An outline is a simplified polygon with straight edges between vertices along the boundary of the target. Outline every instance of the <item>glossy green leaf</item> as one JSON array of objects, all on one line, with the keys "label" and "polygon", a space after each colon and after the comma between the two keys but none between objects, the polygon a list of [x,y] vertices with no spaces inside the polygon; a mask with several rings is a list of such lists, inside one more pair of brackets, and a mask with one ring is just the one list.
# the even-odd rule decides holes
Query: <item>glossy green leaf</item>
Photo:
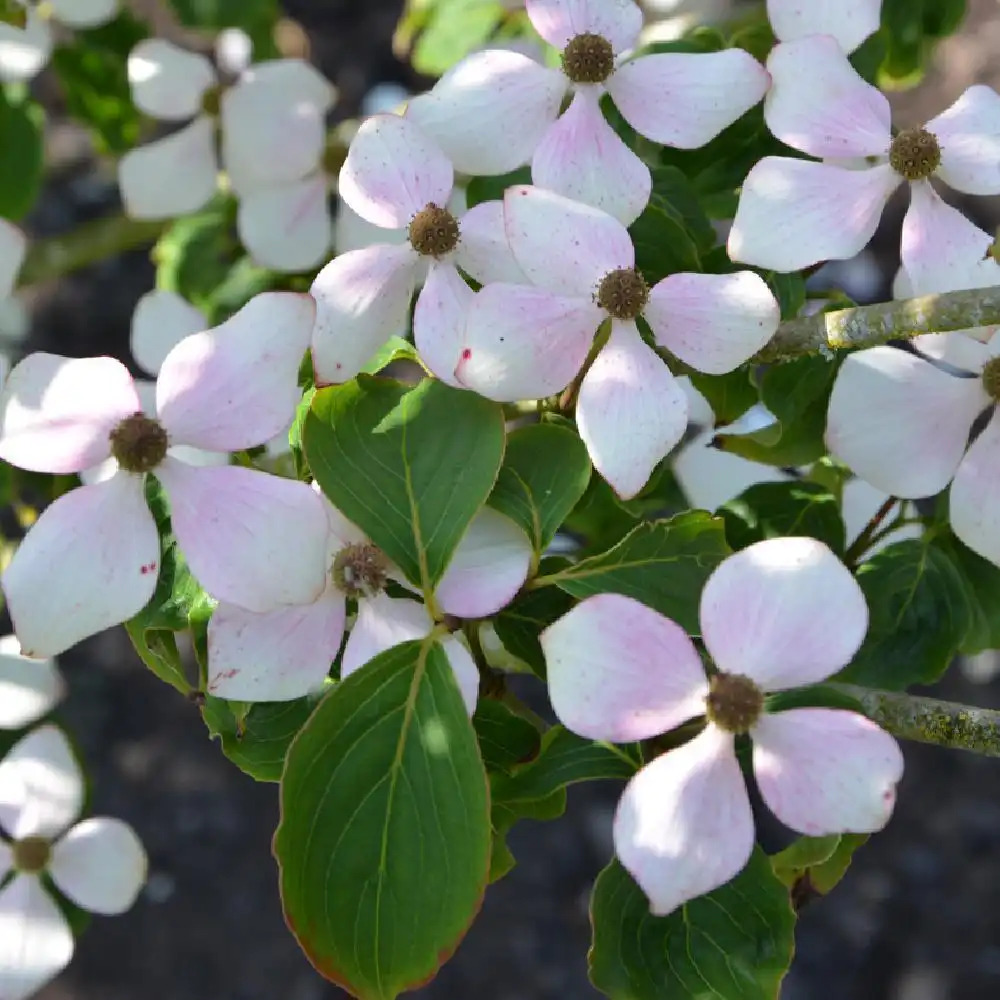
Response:
[{"label": "glossy green leaf", "polygon": [[501,407],[481,397],[427,378],[414,387],[389,379],[360,376],[355,381],[317,391],[303,426],[303,450],[314,476],[329,499],[399,566],[408,579],[429,595],[443,575],[458,542],[494,486],[503,457],[504,425]]},{"label": "glossy green leaf", "polygon": [[700,634],[698,611],[701,590],[709,575],[731,551],[725,540],[724,520],[701,511],[689,511],[664,520],[641,524],[609,551],[581,561],[553,574],[537,579],[534,584],[554,584],[573,596],[581,599],[596,593],[613,592],[634,598],[674,620],[692,634]]},{"label": "glossy green leaf", "polygon": [[23,92],[16,98],[12,97],[13,88],[0,88],[0,217],[15,221],[24,217],[35,204],[41,185],[44,167],[43,133],[45,116],[41,106]]},{"label": "glossy green leaf", "polygon": [[482,758],[488,771],[508,771],[518,764],[526,762],[538,754],[541,743],[541,736],[536,726],[503,703],[492,698],[480,698],[473,720]]},{"label": "glossy green leaf", "polygon": [[124,625],[140,657],[153,673],[185,695],[192,690],[173,633],[204,625],[211,613],[214,603],[191,573],[172,533],[165,495],[153,476],[146,479],[146,497],[158,529],[161,547],[157,581],[153,596],[145,608]]},{"label": "glossy green leaf", "polygon": [[785,536],[810,536],[823,542],[837,553],[843,553],[845,544],[845,528],[836,497],[823,486],[806,480],[756,484],[722,506],[718,512],[725,520],[727,538],[734,551],[764,539]]},{"label": "glossy green leaf", "polygon": [[212,737],[219,740],[225,756],[256,781],[275,782],[280,780],[287,753],[291,743],[316,707],[316,698],[305,697],[286,702],[261,703],[251,706],[244,718],[239,718],[225,700],[208,696],[201,708],[202,715]]},{"label": "glossy green leaf", "polygon": [[892,545],[878,552],[858,570],[857,578],[868,601],[870,622],[866,640],[854,660],[836,679],[898,691],[912,684],[929,684],[942,675],[961,647],[975,621],[966,584],[953,560],[941,549],[927,544],[924,539],[908,539]]},{"label": "glossy green leaf", "polygon": [[970,627],[961,645],[961,652],[966,655],[972,655],[985,650],[1000,648],[1000,568],[979,556],[953,536],[937,534],[927,543],[934,549],[941,549],[956,566],[964,583],[971,616]]},{"label": "glossy green leaf", "polygon": [[771,857],[771,862],[775,873],[784,884],[790,887],[812,867],[828,861],[834,854],[840,844],[841,836],[837,834],[816,837],[800,836],[789,846]]},{"label": "glossy green leaf", "polygon": [[539,640],[539,634],[546,627],[567,612],[574,603],[570,595],[556,588],[547,587],[536,590],[523,591],[493,619],[494,628],[501,643],[510,654],[522,661],[538,676],[544,679],[546,667]]},{"label": "glossy green leaf", "polygon": [[593,945],[589,956],[590,976],[595,986],[613,1000],[761,1000],[775,1000],[792,958],[795,919],[787,888],[777,878],[766,855],[756,848],[746,868],[735,879],[709,894],[693,900],[665,917],[652,917],[646,896],[616,860],[597,877],[592,896]]},{"label": "glossy green leaf", "polygon": [[552,424],[536,424],[513,431],[507,438],[506,451],[496,484],[488,502],[493,507],[514,520],[527,534],[538,558],[547,547],[558,529],[583,495],[589,482],[592,469],[586,448],[578,436],[568,429]]},{"label": "glossy green leaf", "polygon": [[814,462],[826,453],[824,438],[828,405],[834,379],[839,366],[836,360],[815,356],[773,365],[767,369],[761,379],[760,390],[761,401],[777,419],[776,423],[750,434],[719,434],[715,444],[723,450],[753,460],[776,466],[797,466]]},{"label": "glossy green leaf", "polygon": [[510,775],[495,774],[491,782],[492,798],[497,804],[546,799],[558,789],[578,782],[602,779],[628,779],[637,771],[641,764],[637,749],[632,745],[618,746],[586,740],[558,725],[548,730],[542,740],[541,748],[535,760],[513,769]]},{"label": "glossy green leaf", "polygon": [[565,786],[557,789],[544,799],[504,802],[492,801],[491,818],[493,830],[493,843],[490,867],[489,882],[493,883],[506,874],[515,866],[516,860],[507,843],[506,838],[511,828],[520,820],[549,821],[560,818],[565,812],[567,799]]},{"label": "glossy green leaf", "polygon": [[362,1000],[389,1000],[429,979],[456,948],[479,907],[487,878],[491,853],[488,793],[482,760],[454,675],[440,646],[428,640],[395,646],[340,683],[325,697],[290,748],[281,784],[281,821],[273,841],[286,920],[310,960],[321,973]]}]

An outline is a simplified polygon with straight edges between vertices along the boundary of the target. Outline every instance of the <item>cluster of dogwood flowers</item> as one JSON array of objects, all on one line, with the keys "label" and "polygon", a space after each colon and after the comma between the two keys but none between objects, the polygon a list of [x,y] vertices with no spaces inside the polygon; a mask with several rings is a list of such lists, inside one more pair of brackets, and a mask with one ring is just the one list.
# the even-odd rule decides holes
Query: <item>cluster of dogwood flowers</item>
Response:
[{"label": "cluster of dogwood flowers", "polygon": [[46,888],[42,877],[48,877],[62,894],[82,908],[100,914],[118,914],[130,908],[145,880],[147,863],[144,850],[134,831],[120,820],[100,816],[74,824],[83,809],[86,783],[63,731],[51,724],[36,725],[53,710],[65,693],[64,682],[55,661],[22,656],[15,635],[0,636],[0,732],[27,730],[0,761],[0,995],[7,1000],[25,1000],[67,965],[74,951],[74,935],[64,914]]},{"label": "cluster of dogwood flowers", "polygon": [[[764,68],[744,51],[629,56],[642,22],[632,0],[526,0],[537,33],[562,53],[558,70],[505,50],[468,56],[400,115],[376,114],[361,124],[339,175],[340,198],[387,240],[336,256],[318,275],[308,294],[265,292],[220,326],[206,331],[180,306],[178,343],[142,364],[159,375],[146,406],[127,368],[112,359],[31,355],[14,368],[0,397],[0,457],[22,468],[86,478],[40,515],[2,577],[21,649],[44,657],[138,613],[153,595],[160,568],[160,538],[145,495],[151,474],[169,499],[173,532],[194,576],[217,603],[208,630],[209,693],[241,701],[284,701],[319,689],[343,643],[349,599],[358,609],[340,660],[343,677],[398,642],[428,635],[432,619],[396,568],[311,485],[229,463],[228,455],[264,444],[286,430],[299,400],[297,369],[308,348],[319,385],[351,380],[389,337],[405,328],[415,287],[412,333],[424,365],[441,381],[504,402],[552,396],[574,385],[576,423],[595,467],[622,498],[635,496],[684,433],[689,409],[682,386],[639,330],[647,325],[657,346],[704,374],[726,374],[753,358],[778,327],[779,305],[757,273],[673,274],[650,288],[639,271],[628,227],[649,202],[650,170],[605,121],[600,101],[606,94],[633,130],[655,142],[689,149],[703,145],[763,98],[770,130],[787,144],[823,161],[768,157],[746,179],[728,245],[733,260],[784,271],[855,253],[870,238],[889,192],[905,179],[914,191],[903,234],[903,271],[915,291],[987,284],[980,234],[930,188],[931,175],[972,193],[1000,192],[1000,97],[976,87],[925,128],[891,134],[886,99],[854,73],[844,54],[877,28],[879,3],[767,3],[779,42]],[[661,914],[727,880],[743,866],[754,840],[749,806],[735,754],[735,737],[750,735],[757,781],[769,806],[788,826],[807,834],[875,831],[888,819],[902,762],[894,741],[857,714],[827,708],[768,712],[764,694],[821,681],[851,660],[867,630],[867,609],[855,579],[828,549],[809,538],[764,541],[725,560],[701,595],[701,631],[711,671],[680,627],[625,597],[599,594],[578,605],[543,634],[553,707],[567,727],[591,739],[646,740],[703,715],[702,734],[649,763],[627,787],[615,823],[616,850]],[[129,62],[134,100],[150,114],[190,125],[122,159],[120,180],[127,209],[135,215],[168,216],[198,209],[216,190],[216,115],[224,164],[240,203],[240,233],[257,257],[276,261],[281,247],[306,254],[300,224],[326,196],[322,122],[332,94],[295,60],[260,64],[224,92],[202,58],[158,41],[143,43]],[[830,447],[859,473],[898,495],[926,495],[943,487],[962,460],[952,493],[952,523],[969,545],[1000,563],[1000,496],[999,430],[992,426],[962,458],[972,421],[1000,392],[991,345],[951,336],[946,348],[917,344],[927,359],[942,358],[981,378],[964,380],[891,347],[858,354],[844,365],[831,401]],[[515,597],[532,565],[529,541],[510,519],[485,508],[469,528],[434,596],[444,614],[487,619]],[[502,200],[455,208],[455,174],[500,175],[530,163],[533,184],[509,186]],[[479,674],[467,648],[453,636],[444,644],[469,711],[475,707]],[[948,452],[922,480],[903,431],[926,450]],[[914,423],[928,391],[951,409]],[[956,249],[954,267],[942,278],[941,246]],[[893,471],[920,479],[901,488]]]}]

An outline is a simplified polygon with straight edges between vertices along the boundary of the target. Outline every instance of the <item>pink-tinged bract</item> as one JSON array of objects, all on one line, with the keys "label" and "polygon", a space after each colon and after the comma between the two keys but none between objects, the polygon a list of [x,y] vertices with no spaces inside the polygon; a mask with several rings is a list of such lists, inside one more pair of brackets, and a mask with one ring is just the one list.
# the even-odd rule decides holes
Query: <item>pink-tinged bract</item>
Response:
[{"label": "pink-tinged bract", "polygon": [[825,708],[801,708],[763,715],[751,731],[754,773],[760,792],[769,808],[787,827],[809,836],[880,831],[889,821],[895,801],[895,790],[903,772],[903,756],[895,740],[871,721],[856,712]]},{"label": "pink-tinged bract", "polygon": [[776,691],[816,683],[838,671],[849,662],[863,642],[868,625],[867,604],[859,585],[845,565],[823,543],[807,537],[781,537],[756,543],[727,558],[711,575],[702,592],[699,615],[704,643],[720,672],[747,676],[765,691]]},{"label": "pink-tinged bract", "polygon": [[558,719],[572,731],[589,739],[620,743],[652,738],[702,713],[709,685],[698,653],[682,628],[634,599],[609,592],[587,598],[543,631],[539,639],[545,656],[550,699]]},{"label": "pink-tinged bract", "polygon": [[146,505],[143,478],[120,472],[104,482],[82,486],[63,495],[45,509],[25,537],[3,575],[2,583],[15,632],[26,655],[54,656],[87,637],[137,615],[152,597],[159,571],[160,546],[156,525]]},{"label": "pink-tinged bract", "polygon": [[943,181],[956,190],[973,195],[994,195],[1000,193],[1000,173],[997,169],[997,163],[1000,159],[1000,96],[992,88],[982,85],[970,86],[948,109],[926,123],[926,129],[936,137],[941,148],[941,163],[936,172]]},{"label": "pink-tinged bract", "polygon": [[682,439],[687,425],[687,403],[683,390],[664,362],[641,338],[634,322],[614,320],[608,340],[592,363],[582,381],[577,398],[576,417],[579,432],[595,468],[621,498],[632,498],[644,487],[655,467]]},{"label": "pink-tinged bract", "polygon": [[737,875],[747,862],[754,846],[754,825],[747,791],[735,754],[732,735],[710,726],[689,742],[654,759],[631,778],[618,805],[613,828],[615,851],[621,862],[647,895],[653,916],[666,915],[689,900],[718,887]]},{"label": "pink-tinged bract", "polygon": [[616,55],[635,45],[643,22],[643,12],[633,0],[525,0],[525,8],[534,28],[550,44],[561,50],[575,37],[582,34],[596,34],[610,42]]}]

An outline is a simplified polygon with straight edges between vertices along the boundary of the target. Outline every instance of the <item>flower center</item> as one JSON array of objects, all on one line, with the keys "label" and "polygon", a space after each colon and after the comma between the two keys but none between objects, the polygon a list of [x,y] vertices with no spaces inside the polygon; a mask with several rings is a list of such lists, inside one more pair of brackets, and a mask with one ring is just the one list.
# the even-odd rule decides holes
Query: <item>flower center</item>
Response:
[{"label": "flower center", "polygon": [[347,546],[336,555],[331,570],[331,576],[336,587],[347,596],[352,598],[371,597],[382,591],[387,581],[390,567],[387,559],[380,549],[369,543],[360,543]]},{"label": "flower center", "polygon": [[218,117],[220,113],[223,90],[221,86],[207,88],[202,97],[201,106],[203,113],[213,118]]},{"label": "flower center", "polygon": [[111,452],[121,468],[128,472],[137,473],[148,473],[158,466],[165,457],[168,446],[168,435],[159,423],[141,412],[138,412],[124,419],[110,434]]},{"label": "flower center", "polygon": [[893,169],[909,181],[915,181],[927,178],[937,169],[941,161],[941,148],[935,136],[922,128],[901,131],[892,141],[889,154],[889,162]]},{"label": "flower center", "polygon": [[460,234],[458,222],[448,210],[431,203],[413,217],[409,225],[408,234],[412,246],[421,255],[437,257],[442,256],[454,250],[458,243]]},{"label": "flower center", "polygon": [[614,69],[614,53],[611,43],[600,35],[585,33],[572,38],[562,53],[562,67],[565,74],[573,83],[584,84],[601,84],[610,77]]},{"label": "flower center", "polygon": [[709,720],[720,728],[730,733],[741,734],[748,732],[763,711],[764,694],[753,681],[742,675],[719,673],[711,677],[709,694],[706,699],[706,713]]},{"label": "flower center", "polygon": [[633,319],[640,315],[648,300],[649,290],[647,283],[640,273],[634,269],[619,269],[609,273],[602,279],[597,296],[597,303],[610,314],[613,318],[627,320]]},{"label": "flower center", "polygon": [[986,392],[994,401],[1000,402],[1000,358],[993,358],[985,364],[982,374],[983,385]]},{"label": "flower center", "polygon": [[41,837],[33,836],[12,843],[13,866],[17,871],[28,874],[36,874],[45,870],[49,863],[51,856],[51,847],[49,841]]}]

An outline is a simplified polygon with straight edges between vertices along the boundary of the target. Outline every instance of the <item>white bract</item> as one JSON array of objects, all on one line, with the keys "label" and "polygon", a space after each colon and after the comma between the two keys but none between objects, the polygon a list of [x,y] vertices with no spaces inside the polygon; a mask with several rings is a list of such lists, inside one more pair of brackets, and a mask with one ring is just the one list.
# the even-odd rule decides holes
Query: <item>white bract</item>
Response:
[{"label": "white bract", "polygon": [[800,708],[770,712],[764,694],[817,683],[844,667],[863,643],[869,616],[860,586],[826,546],[810,538],[785,537],[756,543],[726,559],[708,579],[700,601],[700,631],[716,670],[708,676],[696,648],[680,626],[631,598],[609,593],[587,598],[542,633],[551,702],[560,722],[584,738],[620,743],[649,739],[704,714],[706,727],[688,742],[653,759],[632,778],[622,796],[613,825],[616,854],[648,896],[652,913],[662,915],[733,878],[745,866],[754,844],[754,826],[746,788],[735,753],[735,737],[746,732],[753,743],[753,770],[764,801],[785,825],[808,836],[880,830],[890,817],[903,764],[896,741],[863,716],[835,708]]},{"label": "white bract", "polygon": [[325,521],[321,504],[309,486],[245,468],[225,465],[195,467],[170,452],[178,445],[225,453],[260,445],[287,426],[298,402],[297,373],[315,313],[310,296],[267,292],[254,298],[224,325],[185,338],[165,358],[156,385],[156,419],[145,416],[131,374],[114,358],[70,359],[46,353],[31,354],[13,369],[0,396],[0,457],[24,469],[59,474],[78,473],[113,455],[119,466],[110,479],[73,489],[48,507],[31,528],[2,577],[15,632],[27,654],[53,656],[87,636],[134,616],[153,595],[160,567],[160,541],[145,495],[146,473],[154,473],[170,501],[172,527],[193,572],[209,594],[259,611],[310,600],[322,590],[325,572],[321,553],[311,544]]},{"label": "white bract", "polygon": [[27,81],[38,74],[48,62],[53,48],[53,34],[47,20],[54,19],[71,28],[84,29],[97,27],[113,19],[118,12],[119,0],[45,0],[39,3],[15,0],[26,8],[27,20],[24,28],[20,29],[0,20],[0,80],[7,82]]},{"label": "white bract", "polygon": [[811,35],[829,35],[834,37],[844,52],[851,53],[879,28],[882,0],[767,0],[767,14],[776,37],[782,42],[792,41]]},{"label": "white bract", "polygon": [[0,885],[9,877],[0,892],[0,995],[6,1000],[26,1000],[68,965],[74,950],[74,937],[64,915],[43,884],[42,875],[50,877],[58,890],[75,904],[96,914],[120,915],[131,907],[146,879],[147,859],[141,843],[130,825],[113,818],[91,818],[75,824],[84,803],[84,780],[66,738],[57,727],[46,725],[23,737],[0,763],[0,829],[9,840],[0,840]]},{"label": "white bract", "polygon": [[[793,271],[824,260],[852,257],[866,245],[874,233],[889,195],[905,180],[910,183],[913,196],[904,226],[927,230],[932,237],[918,247],[902,242],[903,262],[907,270],[934,267],[940,263],[937,198],[928,181],[933,175],[958,191],[977,195],[1000,194],[1000,96],[984,85],[970,86],[952,106],[922,127],[892,134],[890,108],[885,96],[858,75],[833,37],[813,35],[775,46],[767,62],[773,83],[765,101],[765,120],[774,135],[789,146],[830,163],[769,155],[756,164],[745,179],[727,247],[733,260],[781,271]],[[863,165],[841,165],[858,159]]]},{"label": "white bract", "polygon": [[0,729],[20,729],[31,725],[50,712],[64,695],[65,685],[54,660],[27,657],[20,653],[20,645],[15,635],[0,636]]},{"label": "white bract", "polygon": [[656,464],[681,440],[687,423],[686,395],[662,359],[643,341],[635,320],[641,316],[652,330],[656,343],[695,369],[715,375],[731,371],[750,358],[773,336],[781,312],[765,281],[749,271],[723,275],[684,273],[670,275],[649,289],[637,269],[631,236],[622,224],[604,212],[535,186],[508,187],[503,202],[504,230],[515,261],[532,286],[502,282],[487,285],[471,302],[460,359],[455,374],[460,384],[494,400],[509,401],[544,397],[562,391],[582,369],[600,325],[609,320],[610,334],[581,381],[575,410],[579,431],[595,467],[621,497],[632,497],[644,486]]},{"label": "white bract", "polygon": [[[341,658],[341,678],[347,677],[377,655],[399,643],[428,636],[434,625],[426,606],[411,598],[390,598],[383,590],[390,579],[410,588],[399,572],[362,532],[324,499],[328,529],[314,540],[325,553],[329,576],[324,591],[311,603],[260,614],[220,603],[208,625],[209,674],[208,691],[217,696],[243,701],[285,701],[319,690],[344,639],[347,598],[357,601],[357,614]],[[442,612],[464,618],[486,618],[496,613],[510,601],[526,579],[532,555],[529,540],[512,520],[489,508],[482,509],[469,526],[434,594]],[[448,635],[442,642],[470,714],[475,710],[480,675],[467,648],[456,638]]]},{"label": "white bract", "polygon": [[295,271],[318,262],[329,243],[329,220],[324,227],[326,189],[316,171],[325,150],[325,117],[335,98],[334,89],[313,67],[299,59],[274,60],[250,66],[233,86],[221,90],[214,68],[205,56],[185,50],[163,39],[146,39],[131,51],[127,65],[134,102],[147,114],[166,121],[188,122],[179,131],[125,154],[119,165],[119,181],[126,210],[134,218],[167,218],[192,212],[204,206],[215,192],[219,160],[216,150],[217,115],[221,142],[221,164],[241,202],[238,220],[240,235],[249,250],[264,266]]},{"label": "white bract", "polygon": [[[768,87],[767,73],[747,52],[737,48],[711,53],[654,53],[625,60],[625,53],[636,44],[642,23],[642,10],[631,0],[527,0],[526,9],[533,26],[544,39],[562,52],[562,70],[548,68],[519,53],[495,48],[473,54],[448,71],[429,92],[411,101],[406,114],[441,145],[458,171],[475,175],[504,174],[530,161],[534,184],[600,208],[627,225],[637,218],[648,202],[651,188],[650,170],[606,122],[599,101],[607,92],[624,118],[638,133],[658,143],[688,149],[704,145],[758,102]],[[573,94],[570,105],[560,114],[566,95]]]},{"label": "white bract", "polygon": [[425,262],[428,269],[413,312],[413,335],[417,349],[430,370],[444,382],[456,385],[455,371],[463,348],[466,311],[474,295],[458,268],[479,280],[524,280],[505,243],[500,202],[484,202],[457,217],[447,208],[453,196],[454,169],[445,155],[414,123],[394,115],[378,114],[366,119],[352,142],[338,182],[341,199],[366,221],[386,231],[386,242],[340,254],[322,269],[310,289],[317,302],[317,318],[311,350],[318,383],[339,383],[353,378],[389,337],[405,327],[413,291]]}]

